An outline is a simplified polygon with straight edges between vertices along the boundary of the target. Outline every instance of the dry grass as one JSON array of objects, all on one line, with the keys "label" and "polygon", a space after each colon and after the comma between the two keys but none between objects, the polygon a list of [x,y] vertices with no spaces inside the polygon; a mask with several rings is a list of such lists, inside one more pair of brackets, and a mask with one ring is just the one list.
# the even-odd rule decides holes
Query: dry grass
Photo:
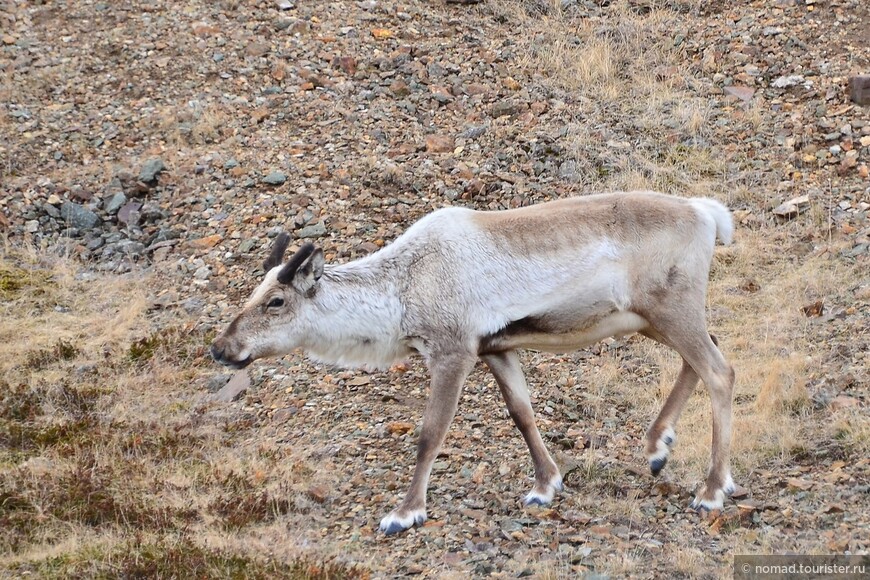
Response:
[{"label": "dry grass", "polygon": [[519,22],[528,27],[529,33],[519,41],[524,49],[518,64],[532,76],[539,75],[545,85],[555,90],[589,97],[601,106],[622,105],[626,96],[638,97],[661,92],[663,84],[656,81],[652,70],[674,60],[674,46],[667,31],[674,28],[675,14],[660,9],[641,15],[626,2],[614,3],[610,9],[610,17],[605,23],[572,17],[570,13],[554,9],[542,15],[530,14],[526,2],[495,1],[493,9],[504,21]]},{"label": "dry grass", "polygon": [[[577,164],[573,180],[581,191],[606,191],[648,189],[684,195],[705,195],[720,190],[729,177],[726,161],[710,149],[716,117],[709,101],[685,91],[694,81],[674,42],[675,31],[680,28],[679,14],[661,7],[643,11],[625,1],[609,5],[606,19],[582,18],[578,11],[558,9],[558,4],[496,0],[489,9],[509,26],[528,32],[517,38],[515,64],[554,96],[573,103],[560,114],[565,122],[569,144],[564,158]],[[753,116],[745,115],[738,121],[749,126],[759,118],[757,110]]]},{"label": "dry grass", "polygon": [[226,451],[225,446],[247,433],[252,423],[228,419],[221,425],[201,424],[196,418],[205,409],[195,387],[204,363],[207,337],[182,324],[151,332],[146,291],[152,282],[143,276],[105,277],[88,273],[57,252],[40,254],[7,246],[0,262],[0,288],[2,292],[0,386],[0,526],[5,530],[0,542],[0,570],[52,577],[125,575],[130,576],[190,577],[203,576],[324,578],[365,577],[364,570],[345,566],[334,559],[310,561],[288,552],[283,559],[267,558],[236,546],[216,547],[202,543],[203,536],[225,538],[268,526],[289,513],[311,509],[294,486],[304,485],[311,470],[282,451],[262,446],[253,451]]}]

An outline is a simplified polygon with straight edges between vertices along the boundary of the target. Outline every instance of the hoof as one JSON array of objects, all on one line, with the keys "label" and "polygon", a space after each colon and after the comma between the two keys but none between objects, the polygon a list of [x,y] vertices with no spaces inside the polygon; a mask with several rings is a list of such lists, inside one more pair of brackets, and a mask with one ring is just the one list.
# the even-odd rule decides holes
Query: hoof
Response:
[{"label": "hoof", "polygon": [[524,500],[524,505],[529,506],[543,506],[549,503],[542,497],[535,495],[529,494]]},{"label": "hoof", "polygon": [[735,492],[736,486],[730,474],[726,478],[725,484],[723,486],[723,490],[726,496],[729,496]]},{"label": "hoof", "polygon": [[712,499],[701,497],[704,493],[703,491],[690,502],[689,508],[700,513],[707,512],[711,512],[715,510],[722,510],[724,506],[725,491],[721,490],[717,490]]},{"label": "hoof", "polygon": [[647,456],[650,469],[653,476],[658,476],[667,463],[667,460],[672,446],[676,440],[675,432],[670,427],[665,429],[659,438],[655,443],[655,451]]},{"label": "hoof", "polygon": [[698,493],[691,503],[689,507],[698,512],[718,510],[722,510],[724,506],[724,502],[725,498],[734,492],[736,488],[730,473],[727,473],[721,487],[710,492],[711,487],[705,484],[703,488]]},{"label": "hoof", "polygon": [[379,525],[379,530],[388,536],[400,533],[410,528],[415,525],[421,525],[425,522],[427,518],[425,510],[415,510],[403,515],[399,515],[396,510],[382,519]]},{"label": "hoof", "polygon": [[387,536],[397,534],[404,531],[408,529],[398,522],[394,521],[385,526],[382,523],[380,526],[381,531]]},{"label": "hoof", "polygon": [[524,498],[524,506],[543,506],[551,503],[556,493],[563,490],[563,485],[561,476],[556,476],[546,486],[544,490],[539,490],[537,486]]},{"label": "hoof", "polygon": [[651,472],[653,476],[658,476],[661,471],[667,463],[667,458],[665,457],[663,458],[650,460],[649,464]]}]

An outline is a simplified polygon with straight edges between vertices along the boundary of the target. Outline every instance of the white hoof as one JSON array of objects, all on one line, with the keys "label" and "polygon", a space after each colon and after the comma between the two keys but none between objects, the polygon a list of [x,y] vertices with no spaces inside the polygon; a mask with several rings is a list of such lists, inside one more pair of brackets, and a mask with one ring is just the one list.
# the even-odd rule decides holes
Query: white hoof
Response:
[{"label": "white hoof", "polygon": [[731,495],[735,491],[736,487],[730,473],[728,473],[725,478],[722,487],[714,492],[713,499],[699,499],[703,496],[708,495],[706,485],[700,491],[690,505],[691,508],[697,510],[705,510],[709,511],[716,510],[722,510],[724,506],[724,501],[726,497]]},{"label": "white hoof", "polygon": [[723,490],[726,496],[730,496],[736,490],[736,486],[734,482],[730,473],[727,476],[723,485]]},{"label": "white hoof", "polygon": [[534,489],[524,497],[524,505],[528,506],[537,505],[546,505],[551,503],[557,491],[561,491],[563,489],[563,485],[561,476],[557,475],[547,484],[545,490]]},{"label": "white hoof", "polygon": [[699,511],[705,510],[707,511],[722,510],[724,506],[725,493],[722,489],[715,491],[714,499],[700,499],[701,495],[696,496],[690,504],[690,508]]},{"label": "white hoof", "polygon": [[395,510],[381,520],[378,528],[387,535],[391,535],[399,533],[406,530],[415,525],[422,525],[427,519],[425,509],[421,509],[412,511],[400,516],[398,510]]}]

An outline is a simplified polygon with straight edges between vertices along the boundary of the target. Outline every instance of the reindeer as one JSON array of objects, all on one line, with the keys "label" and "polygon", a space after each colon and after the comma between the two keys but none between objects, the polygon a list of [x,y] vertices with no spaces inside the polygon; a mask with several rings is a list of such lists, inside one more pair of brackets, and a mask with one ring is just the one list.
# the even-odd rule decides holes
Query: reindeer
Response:
[{"label": "reindeer", "polygon": [[340,365],[385,368],[414,354],[422,355],[431,374],[431,387],[418,444],[416,467],[407,494],[399,506],[380,521],[380,530],[390,536],[426,521],[426,492],[431,469],[457,409],[463,383],[479,358],[489,368],[499,387],[510,415],[529,448],[536,480],[524,504],[548,505],[562,488],[562,478],[537,429],[517,349],[563,352],[583,348],[607,337],[639,333],[674,349],[682,358],[682,366],[671,394],[646,434],[645,457],[654,476],[663,469],[675,440],[675,423],[700,377],[709,389],[712,406],[712,453],[706,480],[690,506],[698,511],[718,509],[734,488],[729,466],[734,373],[705,327],[706,286],[716,238],[728,245],[734,229],[728,208],[713,199],[684,199],[652,192],[633,192],[582,196],[504,211],[482,212],[457,207],[441,209],[422,218],[388,246],[370,255],[343,265],[325,265],[322,250],[306,243],[285,263],[281,263],[291,238],[279,235],[265,265],[266,276],[242,310],[213,343],[210,353],[222,364],[241,369],[262,357],[280,356],[300,347],[316,360]]}]

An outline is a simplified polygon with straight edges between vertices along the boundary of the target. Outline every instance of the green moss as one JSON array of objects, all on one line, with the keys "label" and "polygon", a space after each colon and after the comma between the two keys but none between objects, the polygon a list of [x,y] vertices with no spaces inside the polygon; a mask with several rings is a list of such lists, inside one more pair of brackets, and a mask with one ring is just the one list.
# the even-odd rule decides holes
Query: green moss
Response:
[{"label": "green moss", "polygon": [[128,349],[128,356],[132,362],[144,362],[151,359],[161,344],[161,338],[159,334],[153,334],[149,336],[133,342]]},{"label": "green moss", "polygon": [[49,276],[42,272],[22,269],[7,263],[0,263],[0,300],[7,301],[11,301],[17,299],[22,293],[27,292],[38,295],[44,293],[44,286],[50,282]]},{"label": "green moss", "polygon": [[176,361],[194,361],[199,360],[208,361],[206,355],[213,333],[204,333],[181,327],[167,327],[133,342],[128,349],[128,359],[135,363],[145,363],[159,354],[163,358]]},{"label": "green moss", "polygon": [[56,361],[65,361],[73,359],[80,354],[80,350],[71,343],[60,339],[51,349],[42,349],[30,352],[26,355],[25,366],[35,370],[41,369]]},{"label": "green moss", "polygon": [[13,300],[25,286],[25,272],[10,267],[3,264],[0,268],[0,299],[5,300]]}]

